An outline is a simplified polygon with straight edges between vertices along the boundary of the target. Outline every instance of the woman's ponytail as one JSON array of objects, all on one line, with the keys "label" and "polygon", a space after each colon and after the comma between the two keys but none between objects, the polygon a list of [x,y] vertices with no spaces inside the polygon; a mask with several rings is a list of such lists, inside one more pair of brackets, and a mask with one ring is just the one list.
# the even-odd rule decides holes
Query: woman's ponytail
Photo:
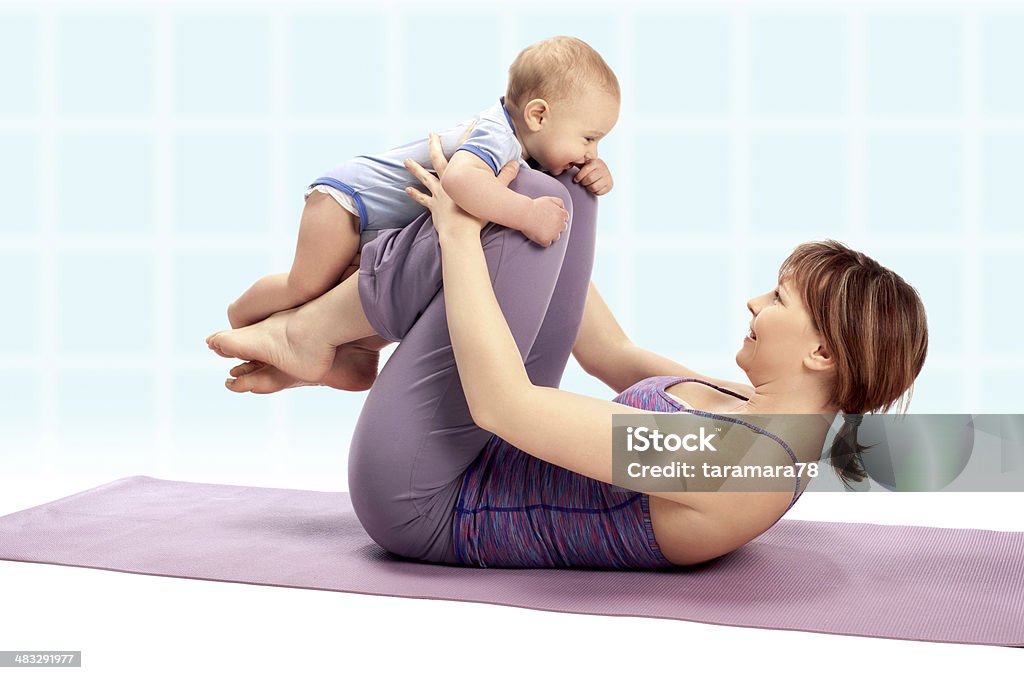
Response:
[{"label": "woman's ponytail", "polygon": [[867,474],[862,464],[861,453],[871,447],[858,445],[857,436],[858,428],[863,419],[863,414],[847,414],[843,413],[844,422],[834,440],[830,450],[829,461],[846,487],[852,490],[851,482],[860,482],[866,480]]}]

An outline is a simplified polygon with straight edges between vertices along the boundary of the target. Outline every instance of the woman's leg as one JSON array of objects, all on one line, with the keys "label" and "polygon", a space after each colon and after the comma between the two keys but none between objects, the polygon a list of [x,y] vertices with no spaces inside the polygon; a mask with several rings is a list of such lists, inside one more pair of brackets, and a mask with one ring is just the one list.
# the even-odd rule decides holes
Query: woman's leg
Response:
[{"label": "woman's leg", "polygon": [[598,199],[584,187],[571,183],[575,172],[563,172],[557,179],[567,188],[573,203],[573,224],[584,228],[577,229],[567,252],[541,328],[524,364],[532,383],[539,386],[558,387],[579,331],[592,272],[595,252]]},{"label": "woman's leg", "polygon": [[[382,337],[402,341],[378,377],[367,398],[354,433],[349,456],[349,487],[354,510],[371,537],[380,545],[400,555],[435,562],[456,563],[452,540],[452,520],[463,474],[492,435],[474,425],[463,394],[451,348],[440,284],[440,261],[433,224],[425,217],[422,223],[380,237],[363,249],[359,285],[363,308],[370,323]],[[562,198],[571,215],[570,228],[549,249],[535,245],[517,231],[491,225],[481,236],[496,296],[535,384],[557,385],[578,329],[593,260],[596,199],[581,187],[572,184],[570,172],[557,179],[535,171],[522,170],[511,188],[532,198],[551,194]],[[425,308],[407,301],[432,296]]]}]

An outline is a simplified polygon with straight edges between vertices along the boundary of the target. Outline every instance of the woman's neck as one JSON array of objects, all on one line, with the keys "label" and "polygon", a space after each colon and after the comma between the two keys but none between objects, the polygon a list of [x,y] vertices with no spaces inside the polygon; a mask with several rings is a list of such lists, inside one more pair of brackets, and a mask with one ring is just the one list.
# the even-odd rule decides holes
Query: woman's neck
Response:
[{"label": "woman's neck", "polygon": [[800,461],[807,463],[819,460],[829,432],[839,411],[828,404],[828,399],[819,389],[803,384],[801,388],[788,387],[775,383],[757,385],[749,400],[740,406],[739,413],[793,415],[798,417],[772,419],[772,431],[783,438],[793,449],[794,453]]},{"label": "woman's neck", "polygon": [[819,414],[831,421],[838,414],[838,409],[831,405],[829,397],[820,385],[811,384],[806,380],[773,380],[754,385],[754,392],[747,401],[739,405],[736,413],[789,414]]}]

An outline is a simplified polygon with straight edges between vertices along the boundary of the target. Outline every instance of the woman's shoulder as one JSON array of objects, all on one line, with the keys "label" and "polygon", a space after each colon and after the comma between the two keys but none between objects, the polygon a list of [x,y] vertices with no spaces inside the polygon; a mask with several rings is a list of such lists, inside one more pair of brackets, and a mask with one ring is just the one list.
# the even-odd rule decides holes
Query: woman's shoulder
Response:
[{"label": "woman's shoulder", "polygon": [[677,380],[671,376],[649,376],[625,388],[614,397],[613,401],[643,410],[654,411],[669,411],[673,410],[674,403],[663,395],[666,386]]}]

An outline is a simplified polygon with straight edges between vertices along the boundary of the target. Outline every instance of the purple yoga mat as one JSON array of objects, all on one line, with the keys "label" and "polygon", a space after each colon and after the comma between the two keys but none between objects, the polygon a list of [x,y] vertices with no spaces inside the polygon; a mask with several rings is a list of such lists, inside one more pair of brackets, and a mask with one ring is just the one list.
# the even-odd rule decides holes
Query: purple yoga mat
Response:
[{"label": "purple yoga mat", "polygon": [[672,573],[557,570],[484,569],[435,565],[402,560],[371,542],[354,515],[347,493],[293,490],[168,481],[137,475],[0,518],[0,559],[88,567],[155,575],[373,594],[492,603],[561,612],[665,618],[728,625],[915,640],[1015,646],[1024,645],[1024,532],[782,520],[752,543],[710,563]]}]

